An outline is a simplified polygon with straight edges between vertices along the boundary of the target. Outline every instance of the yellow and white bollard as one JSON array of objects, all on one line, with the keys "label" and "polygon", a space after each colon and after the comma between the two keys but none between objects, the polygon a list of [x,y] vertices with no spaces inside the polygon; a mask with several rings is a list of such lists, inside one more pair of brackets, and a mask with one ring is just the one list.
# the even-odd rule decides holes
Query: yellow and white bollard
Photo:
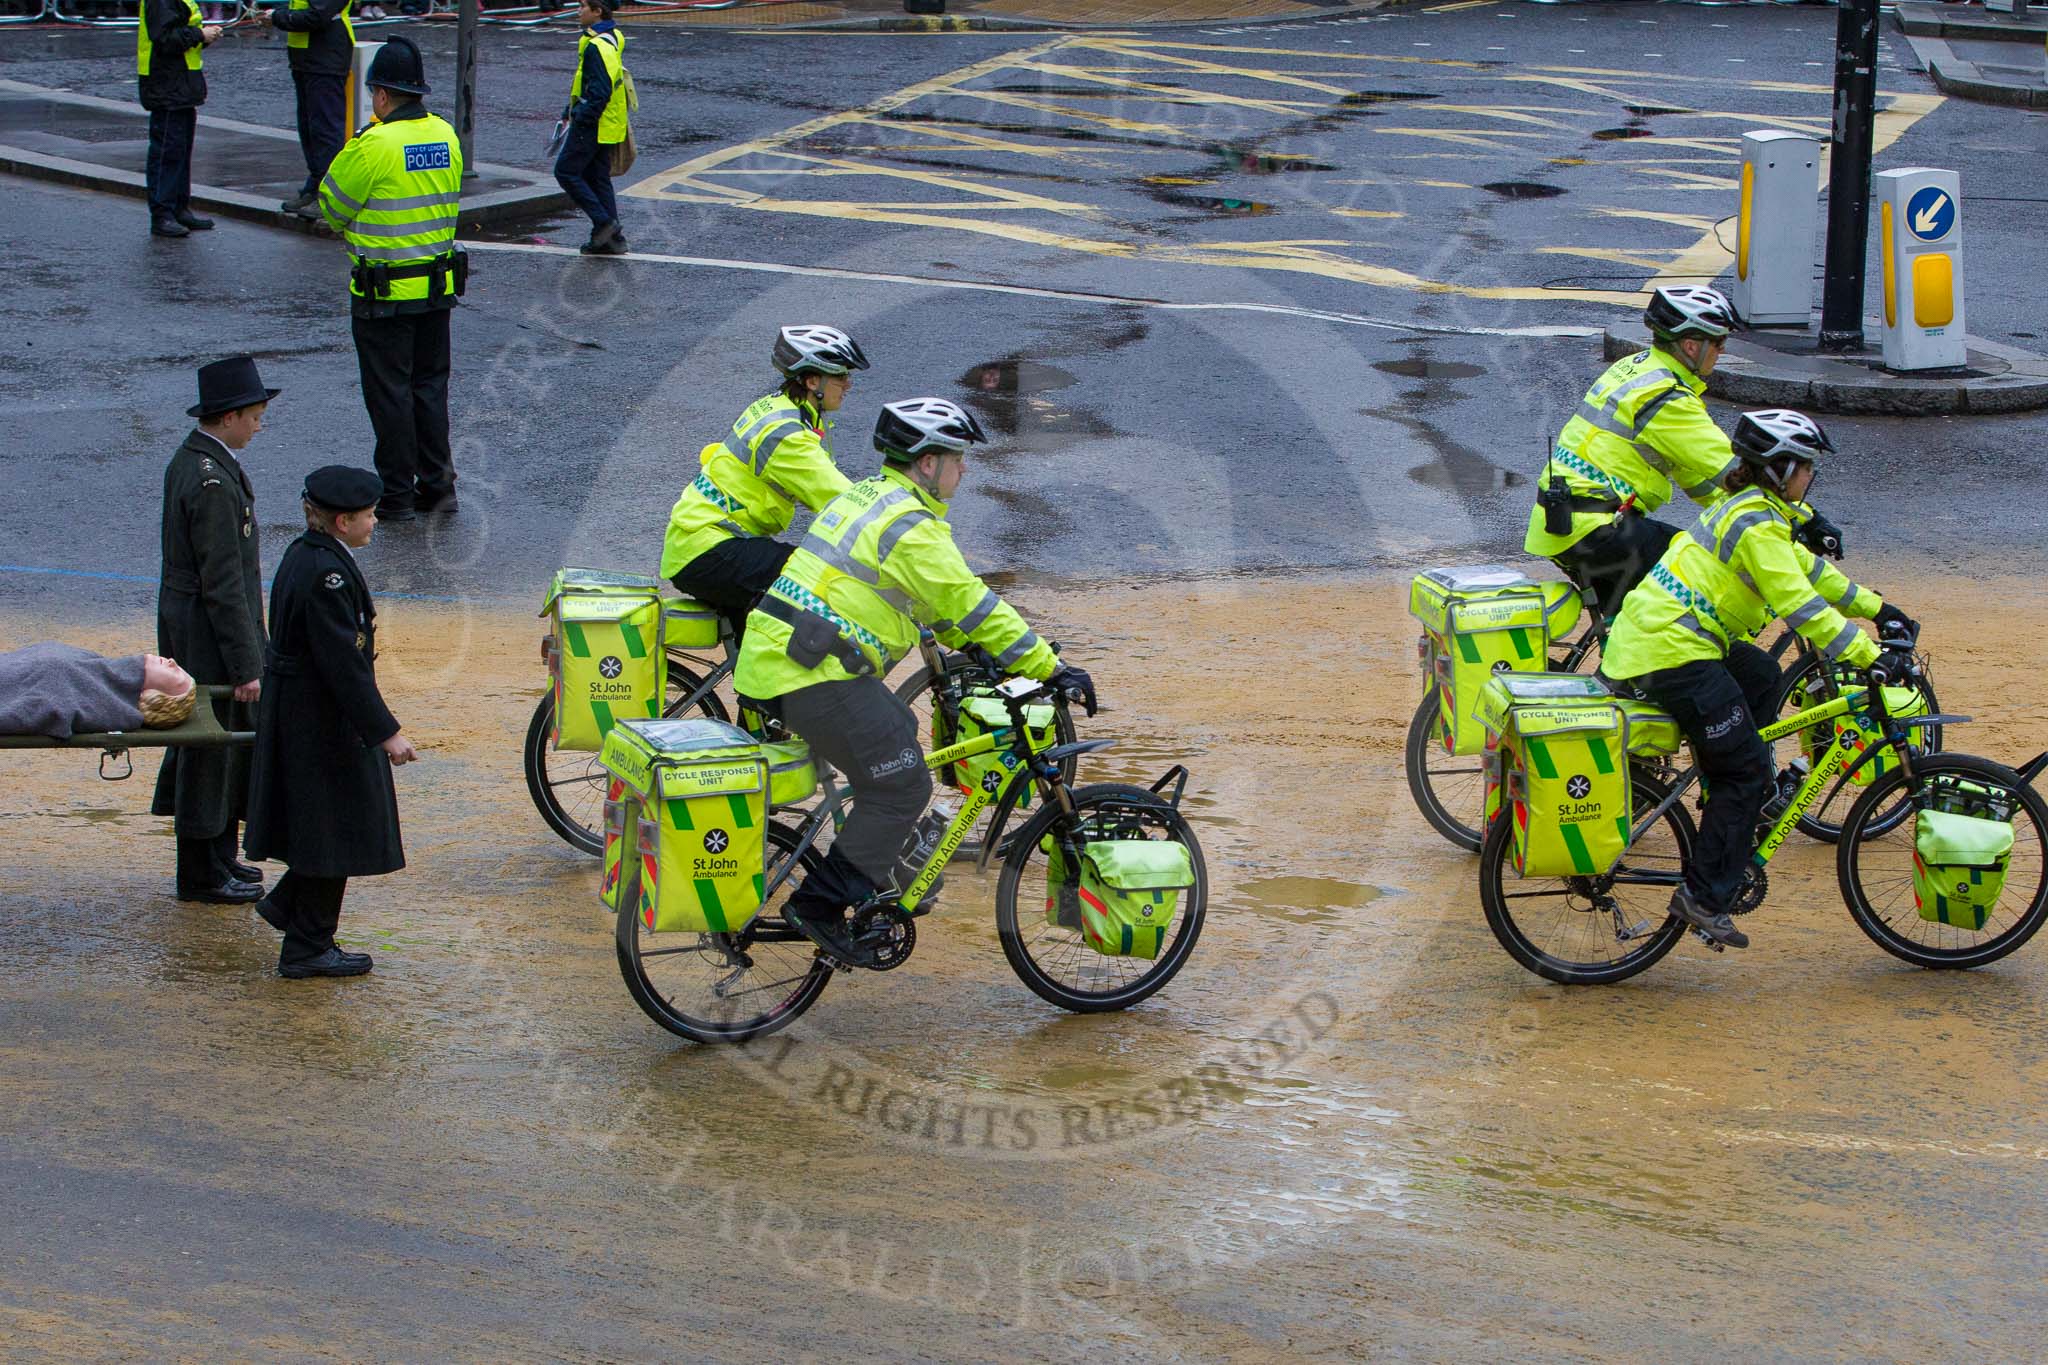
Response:
[{"label": "yellow and white bollard", "polygon": [[1739,317],[1750,326],[1809,326],[1813,301],[1813,257],[1820,143],[1806,134],[1769,129],[1744,133],[1736,238],[1735,280],[1730,299]]},{"label": "yellow and white bollard", "polygon": [[350,72],[345,88],[344,126],[347,136],[352,137],[372,120],[372,106],[367,78],[371,64],[383,44],[379,42],[356,42]]},{"label": "yellow and white bollard", "polygon": [[1882,363],[1887,369],[1909,371],[1964,366],[1966,357],[1959,177],[1953,170],[1909,168],[1879,172],[1874,178],[1879,210],[1883,312]]}]

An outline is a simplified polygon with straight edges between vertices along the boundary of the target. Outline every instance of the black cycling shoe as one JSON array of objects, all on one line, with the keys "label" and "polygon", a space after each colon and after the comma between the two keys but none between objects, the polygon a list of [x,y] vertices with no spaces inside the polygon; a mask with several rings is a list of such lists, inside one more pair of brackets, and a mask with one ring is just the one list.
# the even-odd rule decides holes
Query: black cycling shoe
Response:
[{"label": "black cycling shoe", "polygon": [[1750,945],[1748,937],[1737,928],[1730,914],[1711,912],[1699,903],[1687,888],[1681,887],[1674,892],[1668,912],[1681,918],[1716,943],[1737,948],[1745,948]]},{"label": "black cycling shoe", "polygon": [[870,967],[875,960],[871,951],[856,942],[842,910],[831,912],[829,917],[814,918],[798,913],[794,907],[786,907],[783,916],[785,922],[802,934],[834,960],[853,967]]}]

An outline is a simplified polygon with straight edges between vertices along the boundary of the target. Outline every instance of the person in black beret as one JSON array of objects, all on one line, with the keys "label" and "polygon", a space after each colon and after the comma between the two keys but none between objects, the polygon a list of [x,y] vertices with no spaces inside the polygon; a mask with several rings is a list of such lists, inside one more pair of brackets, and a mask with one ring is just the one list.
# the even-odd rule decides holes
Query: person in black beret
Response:
[{"label": "person in black beret", "polygon": [[302,495],[307,531],[286,550],[273,579],[268,649],[258,712],[246,849],[252,858],[282,860],[289,869],[256,908],[284,937],[277,972],[288,978],[361,975],[372,969],[370,955],[340,950],[334,938],[348,877],[390,873],[404,866],[392,768],[419,757],[381,697],[375,678],[375,608],[353,553],[372,538],[382,481],[373,471],[337,465],[319,468],[307,477]]},{"label": "person in black beret", "polygon": [[[198,371],[199,402],[186,411],[199,422],[170,460],[164,476],[157,653],[176,660],[199,683],[233,686],[232,702],[215,704],[217,716],[226,730],[251,729],[263,668],[263,605],[251,483],[240,461],[278,390],[265,387],[253,358],[243,355],[211,363]],[[152,813],[173,817],[177,849],[176,895],[182,900],[232,904],[253,902],[262,895],[260,870],[236,860],[237,828],[247,806],[249,755],[239,748],[167,748],[152,801]]]}]

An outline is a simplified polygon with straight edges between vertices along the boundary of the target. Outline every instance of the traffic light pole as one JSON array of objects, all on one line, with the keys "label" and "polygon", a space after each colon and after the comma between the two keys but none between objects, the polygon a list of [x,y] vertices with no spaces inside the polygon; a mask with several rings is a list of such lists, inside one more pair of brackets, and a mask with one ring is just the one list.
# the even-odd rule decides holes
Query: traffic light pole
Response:
[{"label": "traffic light pole", "polygon": [[474,125],[477,36],[481,0],[460,0],[458,13],[457,56],[457,88],[455,102],[455,128],[459,139],[465,170],[465,179],[476,176],[474,152]]},{"label": "traffic light pole", "polygon": [[1864,346],[1863,316],[1871,182],[1875,88],[1879,33],[1879,0],[1839,0],[1828,218],[1820,342],[1823,351],[1858,350]]}]

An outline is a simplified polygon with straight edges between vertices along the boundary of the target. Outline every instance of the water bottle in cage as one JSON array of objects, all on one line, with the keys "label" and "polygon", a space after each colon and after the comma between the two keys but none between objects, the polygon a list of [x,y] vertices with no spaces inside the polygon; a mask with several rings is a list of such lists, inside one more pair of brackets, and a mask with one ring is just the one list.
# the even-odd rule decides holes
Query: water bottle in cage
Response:
[{"label": "water bottle in cage", "polygon": [[[895,871],[895,882],[898,889],[905,889],[923,870],[958,811],[956,803],[941,799],[937,801],[922,815],[905,840]],[[919,913],[928,910],[944,880],[942,875],[933,884],[917,908]]]}]

